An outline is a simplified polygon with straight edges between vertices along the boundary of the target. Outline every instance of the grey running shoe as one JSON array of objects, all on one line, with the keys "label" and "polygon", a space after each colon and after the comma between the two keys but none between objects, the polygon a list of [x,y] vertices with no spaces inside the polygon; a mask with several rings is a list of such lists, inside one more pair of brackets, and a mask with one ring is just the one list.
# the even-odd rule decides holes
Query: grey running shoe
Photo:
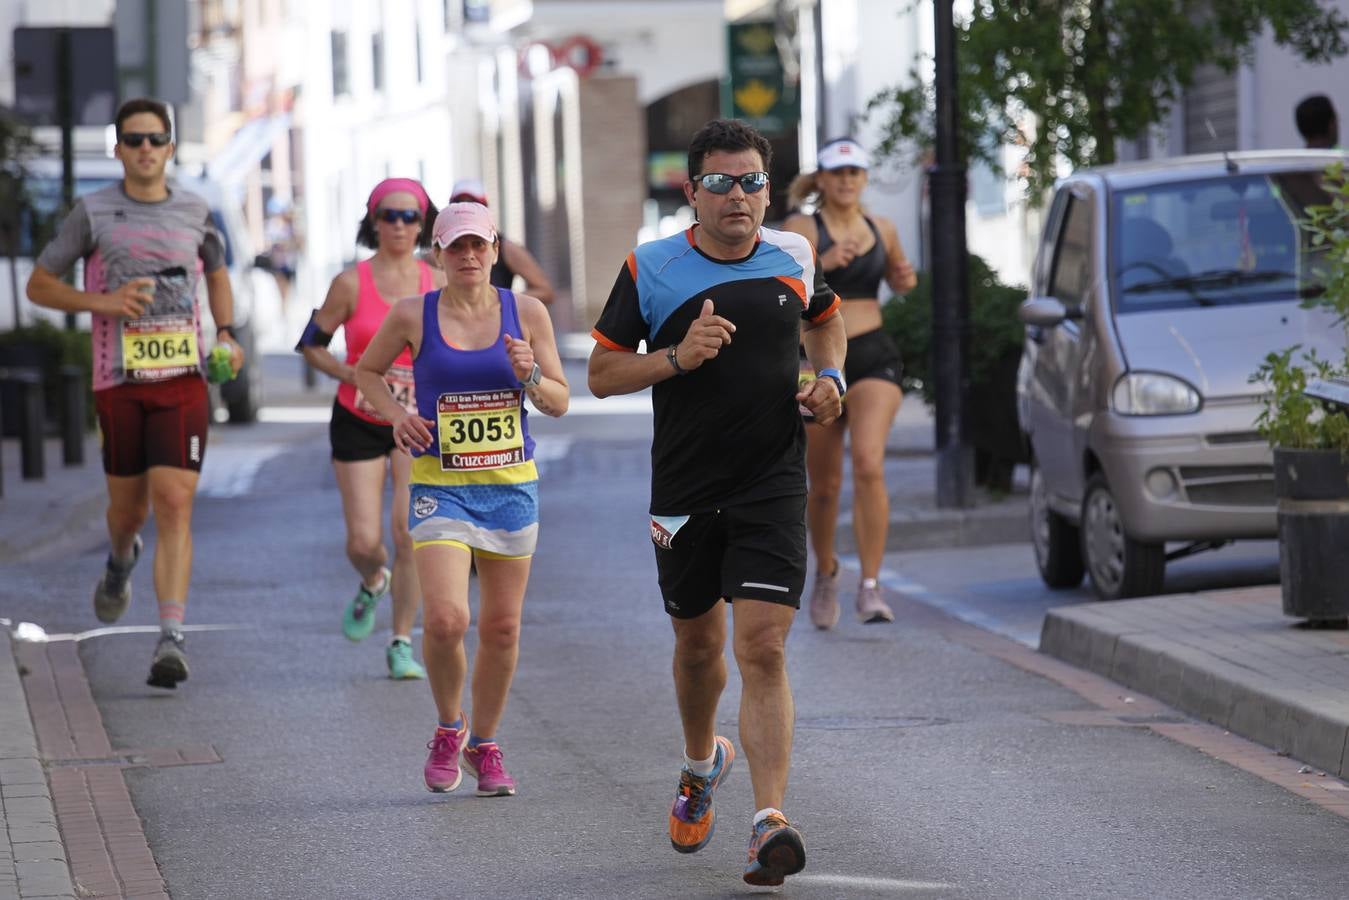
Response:
[{"label": "grey running shoe", "polygon": [[840,615],[840,607],[838,601],[838,564],[835,560],[832,574],[826,574],[823,568],[817,570],[809,601],[809,613],[811,622],[816,628],[824,630],[831,629],[836,625]]},{"label": "grey running shoe", "polygon": [[176,689],[177,684],[188,679],[189,673],[186,657],[183,649],[185,638],[182,632],[162,633],[155,650],[147,685],[168,689]]},{"label": "grey running shoe", "polygon": [[118,564],[110,553],[107,559],[104,574],[96,586],[93,596],[94,611],[98,620],[105,623],[114,623],[125,613],[131,600],[132,590],[130,575],[142,552],[143,544],[140,535],[136,535],[133,541],[131,562],[123,566]]},{"label": "grey running shoe", "polygon": [[893,622],[894,618],[893,612],[883,599],[881,589],[878,585],[871,587],[859,585],[856,600],[858,618],[864,623]]}]

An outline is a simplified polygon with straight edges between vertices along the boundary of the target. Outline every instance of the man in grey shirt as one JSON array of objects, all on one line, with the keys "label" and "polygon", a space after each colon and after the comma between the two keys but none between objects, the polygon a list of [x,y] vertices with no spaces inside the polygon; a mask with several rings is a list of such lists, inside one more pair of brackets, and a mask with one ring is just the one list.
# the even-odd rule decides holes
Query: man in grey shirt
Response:
[{"label": "man in grey shirt", "polygon": [[[204,375],[204,354],[196,287],[203,272],[219,343],[228,346],[234,373],[242,366],[243,354],[231,330],[233,302],[221,239],[211,223],[209,207],[201,198],[167,185],[165,168],[174,151],[168,108],[159,101],[144,98],[127,101],[116,114],[116,157],[123,163],[123,181],[80,198],[37,261],[26,291],[35,304],[62,311],[92,313],[93,380],[109,497],[107,520],[111,546],[104,573],[94,592],[94,612],[102,622],[114,622],[127,610],[131,595],[130,575],[143,547],[139,532],[153,508],[158,536],[154,573],[161,628],[147,683],[169,689],[189,677],[181,629],[191,567],[191,513],[205,447],[210,410]],[[84,290],[69,286],[60,279],[81,258],[85,263]]]}]

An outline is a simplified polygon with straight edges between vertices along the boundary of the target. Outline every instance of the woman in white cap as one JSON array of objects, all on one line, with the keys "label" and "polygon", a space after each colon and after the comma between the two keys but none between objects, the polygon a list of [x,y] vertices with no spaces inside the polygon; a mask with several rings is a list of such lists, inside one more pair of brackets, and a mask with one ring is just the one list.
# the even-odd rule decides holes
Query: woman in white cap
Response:
[{"label": "woman in white cap", "polygon": [[893,622],[893,613],[884,600],[877,581],[888,532],[889,502],[883,471],[886,438],[902,401],[902,362],[896,345],[882,329],[879,290],[882,280],[897,294],[913,289],[917,277],[900,244],[894,224],[883,217],[867,215],[860,200],[867,183],[868,153],[850,137],[826,143],[819,152],[817,171],[797,176],[789,190],[789,203],[795,208],[814,196],[817,207],[813,215],[798,213],[788,218],[783,228],[805,235],[816,247],[825,279],[841,299],[848,344],[844,373],[848,388],[844,415],[829,426],[807,425],[808,506],[807,523],[817,569],[809,601],[810,621],[820,629],[833,628],[839,617],[838,589],[839,565],[833,550],[843,473],[845,433],[849,439],[854,486],[853,523],[861,569],[855,609],[861,622]]},{"label": "woman in white cap", "polygon": [[[374,629],[378,600],[392,592],[392,639],[384,654],[391,679],[421,679],[426,673],[413,657],[411,634],[421,602],[405,515],[400,514],[407,501],[409,459],[396,452],[390,422],[375,411],[367,392],[357,391],[354,366],[396,300],[443,285],[443,276],[418,257],[418,250],[430,247],[430,222],[437,212],[419,181],[403,178],[382,179],[372,190],[357,235],[357,243],[374,251],[374,255],[335,276],[322,305],[312,316],[296,347],[310,365],[339,381],[329,427],[333,463],[344,512],[347,554],[361,581],[343,616],[343,632],[350,641],[364,640]],[[392,393],[413,408],[410,359],[403,357],[391,369],[381,393]],[[382,525],[385,482],[392,476],[394,560],[389,568]],[[345,331],[346,358],[340,361],[327,348],[339,326]]]},{"label": "woman in white cap", "polygon": [[[555,297],[554,287],[535,258],[525,247],[498,234],[500,252],[490,274],[490,284],[510,290],[517,275],[524,279],[524,292],[550,305]],[[478,179],[461,179],[452,186],[450,202],[472,202],[489,206],[485,188]]]},{"label": "woman in white cap", "polygon": [[[489,210],[479,203],[451,203],[435,218],[432,253],[446,276],[445,288],[397,303],[357,365],[357,383],[391,421],[396,445],[413,456],[408,518],[424,603],[424,657],[439,718],[423,773],[427,787],[434,792],[452,791],[460,784],[462,766],[476,777],[478,796],[514,795],[516,781],[506,772],[496,735],[516,665],[522,609],[538,528],[537,472],[523,399],[526,394],[537,411],[559,417],[568,407],[569,392],[546,307],[536,298],[492,286],[487,279],[500,247]],[[468,598],[470,563],[477,565],[480,603],[472,686],[471,725],[460,704],[468,670],[464,640],[471,622]],[[417,412],[404,410],[387,391],[378,394],[386,372],[405,349],[412,354]]]}]

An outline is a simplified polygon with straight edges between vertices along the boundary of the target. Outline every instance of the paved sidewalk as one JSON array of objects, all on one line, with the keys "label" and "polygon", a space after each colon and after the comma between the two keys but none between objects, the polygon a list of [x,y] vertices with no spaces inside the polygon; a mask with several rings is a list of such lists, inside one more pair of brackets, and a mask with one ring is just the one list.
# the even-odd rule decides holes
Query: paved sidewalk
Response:
[{"label": "paved sidewalk", "polygon": [[23,686],[7,633],[0,636],[0,900],[32,900],[36,898],[72,898],[76,897],[66,850],[59,832],[51,793],[31,722]]},{"label": "paved sidewalk", "polygon": [[1041,651],[1143,692],[1189,714],[1287,754],[1329,774],[1349,778],[1349,632],[1304,629],[1282,612],[1278,585],[1051,609],[1043,625]]}]

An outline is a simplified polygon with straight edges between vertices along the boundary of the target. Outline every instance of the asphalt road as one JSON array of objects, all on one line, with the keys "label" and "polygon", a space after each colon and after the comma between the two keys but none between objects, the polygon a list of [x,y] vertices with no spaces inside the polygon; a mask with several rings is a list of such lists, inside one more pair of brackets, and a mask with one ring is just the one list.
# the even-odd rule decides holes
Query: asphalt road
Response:
[{"label": "asphalt road", "polygon": [[[114,746],[146,748],[211,743],[223,764],[128,770],[126,778],[174,898],[342,897],[730,897],[756,893],[739,881],[753,807],[743,758],[717,797],[720,828],[706,850],[689,858],[672,852],[664,826],[682,750],[669,674],[670,634],[656,588],[646,520],[648,415],[593,415],[588,405],[560,422],[536,422],[544,468],[542,536],[526,607],[520,668],[499,737],[521,792],[508,799],[426,793],[420,771],[435,715],[426,686],[386,679],[380,633],[358,646],[340,636],[340,613],[356,583],[343,555],[340,507],[329,464],[325,425],[283,422],[217,430],[207,457],[217,489],[198,501],[190,623],[229,627],[189,635],[192,679],[174,694],[145,687],[152,634],[117,634],[81,641],[81,654]],[[788,812],[806,834],[809,867],[780,893],[793,897],[1342,897],[1349,878],[1349,822],[1247,774],[1141,729],[1063,725],[1045,716],[1091,707],[1074,692],[949,640],[919,621],[865,627],[845,617],[836,632],[816,633],[802,617],[788,644],[799,722]],[[80,632],[95,625],[87,601],[105,550],[92,546],[86,553],[17,565],[6,572],[18,615],[55,632]],[[979,596],[978,584],[1002,580],[990,609],[1035,591],[1023,576],[1001,577],[988,547],[911,558],[893,574],[944,595]],[[154,626],[149,566],[134,573],[137,596],[123,624]],[[720,728],[736,741],[738,686],[733,663]]]}]

